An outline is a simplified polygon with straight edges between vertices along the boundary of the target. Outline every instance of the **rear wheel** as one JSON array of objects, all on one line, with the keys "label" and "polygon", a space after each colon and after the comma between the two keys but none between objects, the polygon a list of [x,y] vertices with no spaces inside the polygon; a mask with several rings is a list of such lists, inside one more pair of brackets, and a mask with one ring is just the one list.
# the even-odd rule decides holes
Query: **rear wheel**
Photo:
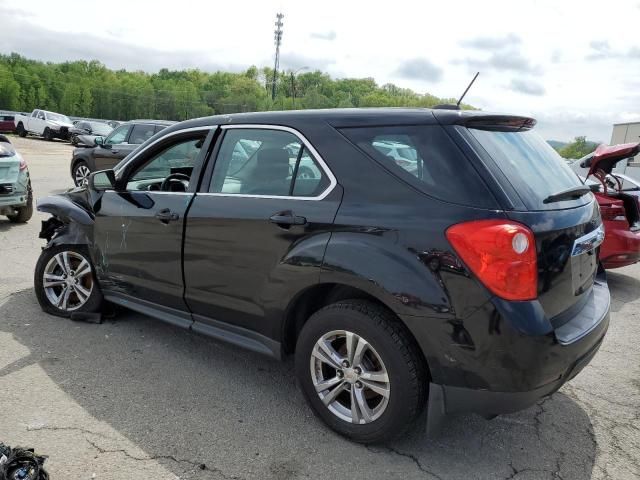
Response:
[{"label": "rear wheel", "polygon": [[79,245],[59,245],[43,250],[36,265],[34,276],[34,284],[37,298],[43,310],[54,315],[68,317],[74,312],[96,312],[100,311],[102,300],[101,292],[95,278],[89,255],[86,247]]},{"label": "rear wheel", "polygon": [[303,328],[298,339],[296,349],[296,375],[305,397],[316,414],[335,431],[358,442],[371,443],[391,439],[404,431],[419,415],[426,399],[428,375],[424,362],[414,341],[404,326],[387,310],[371,302],[360,300],[349,300],[327,306],[312,315]]},{"label": "rear wheel", "polygon": [[12,215],[7,215],[8,219],[13,223],[24,223],[28,222],[31,218],[33,214],[33,196],[31,186],[29,182],[28,189],[27,198],[27,202],[25,206],[15,208],[16,213]]},{"label": "rear wheel", "polygon": [[82,186],[86,184],[91,171],[88,166],[84,161],[79,161],[74,165],[73,170],[73,174],[72,172],[74,182],[76,186]]},{"label": "rear wheel", "polygon": [[27,136],[27,132],[24,127],[22,123],[20,122],[17,127],[16,130],[17,134],[21,137],[23,138]]}]

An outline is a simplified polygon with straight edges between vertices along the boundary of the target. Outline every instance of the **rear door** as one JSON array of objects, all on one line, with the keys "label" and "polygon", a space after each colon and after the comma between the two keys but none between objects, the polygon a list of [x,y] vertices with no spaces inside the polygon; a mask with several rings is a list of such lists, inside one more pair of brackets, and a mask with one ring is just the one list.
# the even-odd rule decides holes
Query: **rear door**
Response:
[{"label": "rear door", "polygon": [[204,181],[189,210],[184,247],[185,298],[194,316],[194,329],[205,329],[220,320],[274,338],[273,326],[264,318],[281,307],[286,291],[300,291],[304,286],[317,283],[323,254],[341,197],[341,191],[333,175],[310,143],[297,132],[284,127],[226,126],[215,150],[215,164],[210,180]]},{"label": "rear door", "polygon": [[548,144],[533,131],[527,129],[499,131],[500,125],[479,126],[475,128],[451,127],[454,134],[462,134],[473,147],[478,161],[485,166],[497,184],[506,203],[504,207],[509,218],[527,225],[535,234],[538,258],[538,298],[547,316],[560,322],[585,304],[591,292],[598,268],[598,246],[602,241],[604,233],[597,203],[592,193],[555,200],[554,195],[567,190],[583,186],[577,176]]}]

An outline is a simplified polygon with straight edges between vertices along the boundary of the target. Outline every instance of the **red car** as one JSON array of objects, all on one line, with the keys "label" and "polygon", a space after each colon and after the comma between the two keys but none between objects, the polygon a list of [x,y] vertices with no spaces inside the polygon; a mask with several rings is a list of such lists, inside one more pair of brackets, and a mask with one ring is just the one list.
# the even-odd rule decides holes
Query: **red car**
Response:
[{"label": "red car", "polygon": [[640,196],[624,193],[622,189],[622,183],[619,178],[612,174],[612,170],[617,162],[637,155],[640,151],[640,142],[610,146],[600,145],[592,154],[581,161],[580,166],[584,168],[589,168],[587,178],[592,175],[600,182],[594,190],[600,208],[605,230],[605,238],[601,248],[600,256],[603,266],[608,269],[617,268],[630,265],[640,261]]},{"label": "red car", "polygon": [[0,114],[0,133],[3,132],[13,132],[15,129],[14,120],[14,116],[12,115],[4,114]]}]

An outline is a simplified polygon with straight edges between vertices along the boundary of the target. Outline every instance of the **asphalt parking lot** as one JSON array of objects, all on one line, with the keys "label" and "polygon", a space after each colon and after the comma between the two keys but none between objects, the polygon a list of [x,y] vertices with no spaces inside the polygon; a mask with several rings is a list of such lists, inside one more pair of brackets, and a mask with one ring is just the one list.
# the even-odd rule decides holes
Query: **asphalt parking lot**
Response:
[{"label": "asphalt parking lot", "polygon": [[[489,421],[475,416],[452,416],[439,438],[427,439],[422,425],[418,425],[402,440],[369,448],[346,441],[325,428],[311,413],[295,385],[292,362],[280,363],[176,328],[135,313],[124,312],[101,325],[76,323],[42,314],[32,289],[33,269],[43,242],[37,238],[42,216],[37,213],[27,225],[15,225],[0,217],[0,442],[35,447],[39,453],[49,455],[47,466],[54,479],[122,479],[126,478],[183,479],[296,479],[301,478],[348,479],[540,479],[625,479],[640,478],[640,265],[617,270],[608,275],[613,300],[610,331],[592,364],[557,393],[528,410]],[[63,191],[72,185],[69,170],[71,145],[34,139],[11,138],[28,162],[36,198]]]}]

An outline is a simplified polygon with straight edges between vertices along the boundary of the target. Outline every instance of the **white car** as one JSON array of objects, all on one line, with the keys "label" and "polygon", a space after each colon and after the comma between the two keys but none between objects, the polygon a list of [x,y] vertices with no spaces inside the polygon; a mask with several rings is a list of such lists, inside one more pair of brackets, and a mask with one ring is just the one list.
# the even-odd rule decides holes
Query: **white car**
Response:
[{"label": "white car", "polygon": [[51,140],[58,138],[65,140],[69,140],[69,130],[73,125],[70,119],[64,115],[39,109],[35,109],[30,115],[17,114],[14,120],[16,131],[21,137],[26,137],[28,133],[42,136],[45,140]]}]

